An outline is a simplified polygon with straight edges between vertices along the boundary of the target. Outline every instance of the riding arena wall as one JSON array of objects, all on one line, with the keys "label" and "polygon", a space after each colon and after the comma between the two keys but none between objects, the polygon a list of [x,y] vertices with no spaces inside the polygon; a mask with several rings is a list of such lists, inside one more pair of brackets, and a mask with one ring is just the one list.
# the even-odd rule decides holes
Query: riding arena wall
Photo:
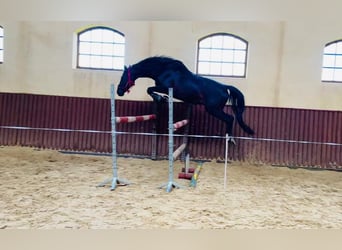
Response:
[{"label": "riding arena wall", "polygon": [[[7,93],[0,93],[0,145],[13,146],[25,146],[72,151],[106,153],[111,153],[111,145],[110,99],[98,98],[67,97],[43,95]],[[259,107],[247,106],[244,115],[245,121],[256,131],[256,135],[248,138],[236,124],[233,132],[236,137],[236,145],[229,146],[229,160],[246,162],[254,164],[269,164],[293,167],[305,167],[342,170],[342,112],[284,108]],[[168,155],[168,108],[166,103],[159,106],[159,112],[156,120],[134,123],[117,123],[117,131],[126,133],[117,135],[117,150],[120,155],[125,155],[151,158],[154,151],[158,159],[166,159]],[[202,106],[194,105],[189,126],[189,151],[192,159],[211,160],[223,161],[225,153],[224,127],[223,123],[207,114]],[[130,101],[116,100],[116,116],[131,116],[149,114],[153,112],[153,102],[143,101]],[[183,102],[174,102],[174,120],[182,120],[187,107]],[[157,138],[157,144],[153,147],[152,136],[153,126],[156,126]],[[182,136],[175,136],[175,146],[182,145]],[[174,133],[182,135],[182,128]],[[200,135],[203,137],[191,137],[191,135]],[[229,105],[225,111],[230,112]]]}]

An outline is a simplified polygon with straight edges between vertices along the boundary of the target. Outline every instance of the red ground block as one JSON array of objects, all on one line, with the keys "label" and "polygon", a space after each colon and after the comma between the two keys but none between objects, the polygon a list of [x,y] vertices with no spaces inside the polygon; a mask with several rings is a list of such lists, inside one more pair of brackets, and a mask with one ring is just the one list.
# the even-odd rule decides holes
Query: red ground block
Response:
[{"label": "red ground block", "polygon": [[[195,168],[189,168],[188,171],[188,173],[194,173],[195,172]],[[185,172],[185,168],[182,168],[182,172],[184,173]]]},{"label": "red ground block", "polygon": [[181,179],[186,179],[191,180],[193,175],[192,173],[187,173],[189,174],[183,173],[179,173],[178,178]]}]

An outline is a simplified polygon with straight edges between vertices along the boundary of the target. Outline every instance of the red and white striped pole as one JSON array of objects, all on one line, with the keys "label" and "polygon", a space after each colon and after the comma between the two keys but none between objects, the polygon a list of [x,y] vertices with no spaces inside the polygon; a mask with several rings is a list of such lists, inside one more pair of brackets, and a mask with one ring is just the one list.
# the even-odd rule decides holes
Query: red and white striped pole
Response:
[{"label": "red and white striped pole", "polygon": [[138,122],[150,120],[156,119],[156,115],[155,114],[151,114],[149,115],[133,116],[117,117],[115,119],[116,123],[125,123]]},{"label": "red and white striped pole", "polygon": [[174,131],[175,131],[180,128],[188,124],[189,121],[185,119],[180,121],[179,121],[173,124]]}]

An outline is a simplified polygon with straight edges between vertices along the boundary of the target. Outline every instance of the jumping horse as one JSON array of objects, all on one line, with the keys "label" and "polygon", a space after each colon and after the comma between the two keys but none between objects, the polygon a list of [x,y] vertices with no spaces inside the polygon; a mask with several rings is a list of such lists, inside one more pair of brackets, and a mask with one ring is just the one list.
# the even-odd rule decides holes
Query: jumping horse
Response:
[{"label": "jumping horse", "polygon": [[154,101],[159,102],[166,101],[164,96],[157,93],[168,95],[168,88],[173,88],[173,96],[177,99],[190,104],[200,104],[205,106],[205,109],[209,114],[226,123],[226,132],[231,139],[234,116],[224,112],[223,110],[226,104],[230,103],[236,119],[241,128],[249,135],[253,135],[254,131],[244,123],[242,116],[245,108],[244,96],[235,86],[225,85],[211,79],[200,76],[191,72],[181,61],[171,58],[170,57],[150,57],[128,67],[125,66],[120,82],[117,88],[117,95],[122,96],[128,92],[138,78],[152,78],[155,82],[155,86],[147,88],[147,93],[152,97]]}]

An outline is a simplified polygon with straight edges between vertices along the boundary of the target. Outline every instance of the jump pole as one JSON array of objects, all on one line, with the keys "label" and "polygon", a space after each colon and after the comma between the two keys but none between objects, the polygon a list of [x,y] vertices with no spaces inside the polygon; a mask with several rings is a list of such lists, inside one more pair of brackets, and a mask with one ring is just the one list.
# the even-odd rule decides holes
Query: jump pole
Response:
[{"label": "jump pole", "polygon": [[227,170],[228,156],[228,152],[229,140],[229,136],[230,135],[226,134],[225,141],[225,156],[224,171],[224,189],[226,189],[227,181]]},{"label": "jump pole", "polygon": [[115,116],[115,89],[114,84],[111,84],[111,115],[112,143],[112,165],[113,177],[110,179],[106,180],[97,186],[101,187],[105,186],[105,184],[112,182],[111,189],[111,191],[116,189],[117,185],[123,186],[131,184],[126,180],[122,179],[121,180],[118,176],[117,160],[116,137],[116,124],[117,120]]},{"label": "jump pole", "polygon": [[159,187],[161,188],[165,188],[166,186],[166,192],[171,192],[173,188],[181,188],[182,186],[173,181],[174,177],[173,163],[174,161],[173,153],[174,143],[173,133],[174,129],[173,122],[173,88],[169,88],[168,91],[169,95],[168,102],[169,113],[168,130],[168,146],[169,150],[168,157],[169,162],[168,173],[168,182]]},{"label": "jump pole", "polygon": [[179,121],[173,124],[174,130],[175,131],[180,128],[188,124],[189,122],[189,120],[188,119],[184,119],[184,120]]}]

